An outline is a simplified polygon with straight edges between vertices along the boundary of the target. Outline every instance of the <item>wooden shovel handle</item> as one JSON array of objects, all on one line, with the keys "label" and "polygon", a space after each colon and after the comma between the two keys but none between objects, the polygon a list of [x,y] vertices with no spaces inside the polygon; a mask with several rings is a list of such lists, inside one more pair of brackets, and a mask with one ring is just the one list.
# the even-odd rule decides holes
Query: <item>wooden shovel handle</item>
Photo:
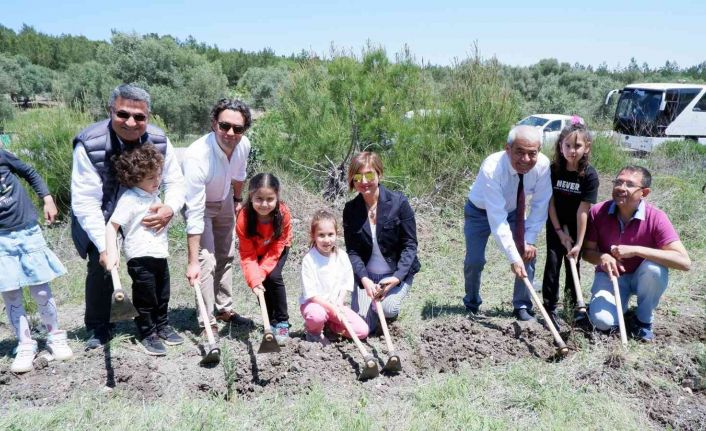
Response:
[{"label": "wooden shovel handle", "polygon": [[204,300],[202,295],[200,283],[197,280],[194,284],[194,287],[197,299],[198,306],[202,321],[204,325],[204,329],[207,335],[207,340],[210,345],[215,345],[215,339],[212,330],[208,314]]},{"label": "wooden shovel handle", "polygon": [[263,323],[264,333],[271,333],[272,331],[270,326],[270,322],[266,306],[264,295],[262,291],[259,290],[255,291],[260,307]]},{"label": "wooden shovel handle", "polygon": [[122,288],[117,267],[113,267],[110,272],[111,272],[111,276],[113,284],[113,290],[122,290]]},{"label": "wooden shovel handle", "polygon": [[621,339],[621,344],[626,348],[628,343],[626,330],[623,313],[622,302],[621,298],[620,293],[619,285],[617,277],[611,274],[610,277],[613,287],[617,315],[618,319],[620,335]]},{"label": "wooden shovel handle", "polygon": [[338,309],[341,320],[348,333],[353,340],[357,347],[360,351],[365,360],[369,355],[367,349],[365,348],[355,332],[352,327],[350,323],[347,319],[343,310],[339,307]]},{"label": "wooden shovel handle", "polygon": [[[577,308],[581,311],[585,312],[586,306],[584,301],[577,269],[577,264],[575,258],[572,256],[567,255],[567,260],[569,261],[569,265],[572,275],[573,282],[577,300]],[[570,235],[569,231],[568,226],[564,225],[563,230],[566,235]]]},{"label": "wooden shovel handle", "polygon": [[535,304],[540,311],[555,341],[560,351],[568,350],[564,342],[542,304],[532,285],[527,277],[523,277],[522,279],[530,294]]},{"label": "wooden shovel handle", "polygon": [[394,350],[393,344],[391,338],[387,324],[382,307],[380,303],[377,299],[373,299],[373,305],[376,309],[381,327],[382,327],[383,332],[386,343],[387,344],[388,352],[393,352]]}]

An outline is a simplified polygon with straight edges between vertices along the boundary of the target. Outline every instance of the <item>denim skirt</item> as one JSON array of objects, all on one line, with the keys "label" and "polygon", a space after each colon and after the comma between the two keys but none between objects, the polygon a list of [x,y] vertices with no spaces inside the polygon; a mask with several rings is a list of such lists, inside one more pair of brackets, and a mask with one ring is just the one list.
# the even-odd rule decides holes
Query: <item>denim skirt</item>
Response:
[{"label": "denim skirt", "polygon": [[0,292],[16,290],[22,287],[37,285],[49,282],[55,278],[66,273],[66,269],[59,259],[48,247],[38,224],[24,229],[12,232],[0,233]]}]

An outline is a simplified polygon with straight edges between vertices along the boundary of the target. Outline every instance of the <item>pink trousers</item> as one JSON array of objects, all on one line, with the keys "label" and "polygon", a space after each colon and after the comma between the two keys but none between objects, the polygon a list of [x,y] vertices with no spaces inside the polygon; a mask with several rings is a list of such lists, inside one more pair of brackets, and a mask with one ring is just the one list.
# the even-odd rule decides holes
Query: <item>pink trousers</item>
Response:
[{"label": "pink trousers", "polygon": [[[350,338],[343,323],[333,315],[329,314],[325,308],[318,304],[311,301],[308,301],[300,306],[300,310],[304,320],[305,329],[309,334],[316,335],[320,334],[326,325],[334,333]],[[368,336],[369,330],[368,326],[362,318],[348,307],[341,307],[346,318],[350,324],[351,328],[360,339],[364,339]]]}]

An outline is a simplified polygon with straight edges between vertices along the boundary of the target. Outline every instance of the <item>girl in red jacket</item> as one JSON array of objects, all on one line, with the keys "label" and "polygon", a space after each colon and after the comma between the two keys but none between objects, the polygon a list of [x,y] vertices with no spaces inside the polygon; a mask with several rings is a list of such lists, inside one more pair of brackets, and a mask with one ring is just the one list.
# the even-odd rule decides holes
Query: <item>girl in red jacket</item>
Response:
[{"label": "girl in red jacket", "polygon": [[273,174],[261,173],[254,176],[249,183],[248,199],[245,208],[238,213],[236,227],[238,237],[242,272],[249,287],[257,294],[258,289],[263,292],[272,330],[279,344],[284,346],[289,336],[289,326],[286,294],[282,271],[288,255],[292,237],[290,210],[279,198],[280,185],[278,180]]}]

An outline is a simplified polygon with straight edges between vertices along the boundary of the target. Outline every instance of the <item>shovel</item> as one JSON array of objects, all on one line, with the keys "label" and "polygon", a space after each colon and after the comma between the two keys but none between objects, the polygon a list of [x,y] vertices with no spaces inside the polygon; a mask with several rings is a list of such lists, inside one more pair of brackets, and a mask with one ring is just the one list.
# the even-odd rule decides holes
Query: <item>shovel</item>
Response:
[{"label": "shovel", "polygon": [[568,349],[540,300],[531,283],[527,277],[523,277],[522,279],[530,294],[536,306],[540,311],[548,328],[553,336],[557,349],[558,355],[564,356],[568,353]]},{"label": "shovel", "polygon": [[218,364],[220,360],[220,349],[217,345],[211,328],[210,321],[204,300],[202,295],[200,283],[197,280],[194,284],[198,304],[202,322],[204,323],[204,329],[206,333],[208,345],[204,345],[205,356],[200,360],[200,365],[205,365]]},{"label": "shovel", "polygon": [[612,273],[610,277],[613,287],[615,302],[619,325],[619,329],[622,347],[627,347],[628,344],[626,330],[620,293],[618,279]]},{"label": "shovel", "polygon": [[264,333],[262,341],[259,348],[258,353],[265,353],[280,352],[280,348],[272,332],[264,298],[264,294],[258,290],[256,292],[260,306],[263,322]]},{"label": "shovel", "polygon": [[133,319],[134,317],[138,316],[138,312],[130,300],[126,293],[122,288],[117,268],[116,266],[111,269],[111,274],[113,285],[113,294],[111,300],[110,322],[112,323],[120,321]]},{"label": "shovel", "polygon": [[353,330],[343,311],[339,307],[339,312],[340,318],[346,329],[346,330],[351,337],[361,353],[364,361],[364,365],[361,369],[361,372],[358,379],[362,381],[377,377],[379,373],[378,365],[374,356],[367,351],[360,340],[357,335]]},{"label": "shovel", "polygon": [[[584,301],[577,269],[577,266],[575,258],[567,255],[567,258],[572,275],[576,297],[577,302],[576,305],[576,311],[580,313],[586,313],[586,306]],[[564,226],[563,229],[566,234],[569,235],[569,231],[567,226]]]},{"label": "shovel", "polygon": [[396,373],[402,370],[400,358],[396,353],[390,336],[387,324],[382,307],[376,298],[373,302],[373,306],[376,308],[380,324],[382,328],[385,340],[388,350],[388,359],[382,370],[383,371]]}]

